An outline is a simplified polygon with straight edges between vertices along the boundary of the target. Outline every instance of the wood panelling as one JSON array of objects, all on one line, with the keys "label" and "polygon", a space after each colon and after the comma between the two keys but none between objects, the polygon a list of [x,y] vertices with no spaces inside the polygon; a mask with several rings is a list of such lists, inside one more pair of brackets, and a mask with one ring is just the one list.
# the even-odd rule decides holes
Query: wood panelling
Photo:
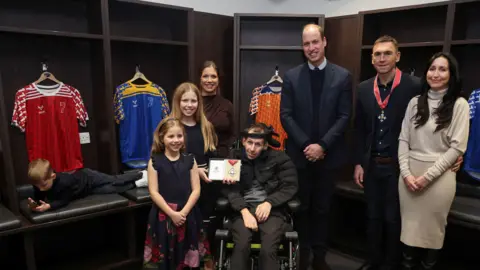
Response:
[{"label": "wood panelling", "polygon": [[357,39],[358,15],[351,15],[349,16],[331,17],[325,19],[325,36],[327,40],[326,55],[327,59],[338,65],[339,65],[349,70],[352,74],[356,74],[356,70],[360,56],[360,50]]},{"label": "wood panelling", "polygon": [[219,15],[201,12],[194,12],[194,19],[195,33],[194,44],[195,50],[194,72],[193,76],[194,82],[198,84],[200,80],[202,66],[205,61],[210,60],[214,61],[218,66],[220,73],[220,89],[223,96],[231,101],[233,100],[233,17]]}]

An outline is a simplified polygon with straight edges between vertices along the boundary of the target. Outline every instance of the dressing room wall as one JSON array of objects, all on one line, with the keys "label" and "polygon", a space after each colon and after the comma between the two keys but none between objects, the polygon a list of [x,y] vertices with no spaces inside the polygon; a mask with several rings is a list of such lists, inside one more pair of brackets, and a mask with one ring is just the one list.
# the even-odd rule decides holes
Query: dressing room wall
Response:
[{"label": "dressing room wall", "polygon": [[316,13],[323,14],[327,17],[355,14],[361,11],[395,7],[440,2],[439,0],[345,0],[144,0],[148,1],[193,8],[198,11],[227,15],[231,16],[235,13],[303,13]]}]

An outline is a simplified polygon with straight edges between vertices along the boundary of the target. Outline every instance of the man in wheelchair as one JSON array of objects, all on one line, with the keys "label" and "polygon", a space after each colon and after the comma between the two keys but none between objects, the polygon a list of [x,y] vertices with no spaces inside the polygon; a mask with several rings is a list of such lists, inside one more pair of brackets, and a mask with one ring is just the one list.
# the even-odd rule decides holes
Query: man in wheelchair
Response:
[{"label": "man in wheelchair", "polygon": [[236,183],[226,180],[227,186],[224,191],[233,212],[232,217],[231,231],[234,245],[231,261],[231,270],[248,270],[250,251],[250,245],[253,232],[259,231],[261,244],[259,259],[259,269],[266,270],[278,270],[277,249],[289,225],[286,218],[287,204],[296,194],[298,188],[296,168],[290,158],[282,151],[271,149],[268,144],[275,146],[279,143],[272,138],[272,129],[263,124],[254,124],[242,133],[242,144],[244,148],[241,154],[242,163],[240,181]]}]

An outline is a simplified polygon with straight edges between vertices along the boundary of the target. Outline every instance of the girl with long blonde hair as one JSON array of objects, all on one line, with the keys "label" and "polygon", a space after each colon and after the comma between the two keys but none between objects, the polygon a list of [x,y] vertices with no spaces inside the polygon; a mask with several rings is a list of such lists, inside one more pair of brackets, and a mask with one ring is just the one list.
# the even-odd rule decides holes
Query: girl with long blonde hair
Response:
[{"label": "girl with long blonde hair", "polygon": [[[198,165],[198,171],[201,182],[202,191],[198,203],[203,220],[208,220],[214,215],[214,210],[216,202],[220,193],[220,183],[212,183],[208,176],[208,160],[215,155],[218,141],[213,125],[207,119],[204,113],[203,102],[201,94],[198,88],[192,83],[186,82],[179,85],[174,92],[172,110],[171,116],[180,120],[184,126],[186,134],[186,153],[193,154]],[[213,269],[213,262],[211,258],[210,245],[214,239],[214,228],[203,228],[202,238],[199,247],[205,265],[205,269]]]},{"label": "girl with long blonde hair", "polygon": [[216,145],[218,140],[213,126],[207,119],[204,113],[203,102],[199,89],[194,84],[186,82],[179,85],[174,92],[173,105],[171,116],[181,120],[181,121],[186,127],[190,127],[199,124],[199,125],[204,141],[203,149],[204,153],[212,152],[216,150]]}]

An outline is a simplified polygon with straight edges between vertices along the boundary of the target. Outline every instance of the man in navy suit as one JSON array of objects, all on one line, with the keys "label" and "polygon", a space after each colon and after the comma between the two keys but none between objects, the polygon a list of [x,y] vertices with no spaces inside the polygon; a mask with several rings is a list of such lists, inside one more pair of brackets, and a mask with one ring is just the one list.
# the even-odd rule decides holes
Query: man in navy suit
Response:
[{"label": "man in navy suit", "polygon": [[300,270],[308,270],[310,250],[314,257],[312,265],[315,270],[330,269],[325,260],[327,249],[327,237],[328,215],[331,199],[334,192],[334,180],[338,175],[339,169],[344,165],[348,158],[344,136],[350,120],[352,109],[352,77],[349,71],[328,61],[325,57],[325,48],[327,43],[322,27],[314,24],[309,24],[304,27],[302,36],[303,50],[308,62],[300,65],[286,72],[284,76],[280,112],[282,125],[288,136],[286,147],[287,153],[295,163],[298,173],[299,189],[297,195],[301,203],[301,208],[295,220],[295,225],[299,235],[300,253]]}]

